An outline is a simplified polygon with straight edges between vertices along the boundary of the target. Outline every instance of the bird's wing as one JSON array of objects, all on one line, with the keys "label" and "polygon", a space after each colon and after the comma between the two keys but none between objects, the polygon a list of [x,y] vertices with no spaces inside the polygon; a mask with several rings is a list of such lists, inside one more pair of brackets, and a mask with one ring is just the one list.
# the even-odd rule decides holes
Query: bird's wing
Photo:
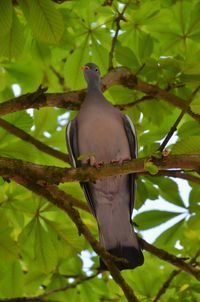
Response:
[{"label": "bird's wing", "polygon": [[[129,144],[130,150],[131,158],[137,158],[138,149],[137,144],[137,138],[135,128],[129,116],[127,115],[123,115],[123,119],[124,125],[125,130]],[[136,183],[135,178],[136,178],[135,174],[130,174],[130,215],[131,217],[134,206],[135,194],[136,187]]]},{"label": "bird's wing", "polygon": [[[70,161],[73,167],[80,167],[81,165],[81,161],[77,159],[80,155],[80,154],[78,146],[78,125],[76,117],[75,119],[69,122],[66,129],[66,140],[69,154],[70,160]],[[95,216],[95,209],[93,201],[89,183],[85,182],[80,182],[80,184],[84,192],[86,198],[89,204],[91,210],[94,216]]]}]

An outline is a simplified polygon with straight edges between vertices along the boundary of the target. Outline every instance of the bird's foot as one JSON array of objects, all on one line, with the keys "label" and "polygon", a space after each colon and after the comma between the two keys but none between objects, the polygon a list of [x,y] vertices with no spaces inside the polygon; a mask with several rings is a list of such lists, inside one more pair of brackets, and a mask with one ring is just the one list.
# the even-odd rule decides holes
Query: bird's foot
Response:
[{"label": "bird's foot", "polygon": [[105,164],[104,163],[103,161],[97,162],[96,158],[94,157],[96,156],[90,156],[87,161],[87,165],[88,163],[89,165],[94,167],[98,169]]},{"label": "bird's foot", "polygon": [[127,161],[130,161],[131,159],[132,158],[128,157],[123,159],[120,158],[120,159],[113,160],[109,163],[113,164],[117,163],[121,165],[122,164]]}]

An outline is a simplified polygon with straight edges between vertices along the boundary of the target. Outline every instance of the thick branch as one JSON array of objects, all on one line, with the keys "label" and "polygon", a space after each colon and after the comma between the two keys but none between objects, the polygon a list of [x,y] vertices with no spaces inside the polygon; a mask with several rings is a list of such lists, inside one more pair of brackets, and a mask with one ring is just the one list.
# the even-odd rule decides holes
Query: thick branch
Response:
[{"label": "thick branch", "polygon": [[[23,95],[19,97],[0,104],[0,115],[4,115],[13,112],[30,108],[53,107],[58,107],[65,108],[69,110],[78,110],[84,98],[85,94],[85,90],[81,90],[79,91],[75,91],[64,93],[46,93],[46,94],[37,92],[29,94]],[[158,87],[158,86],[149,84],[140,80],[126,68],[121,67],[111,70],[102,80],[102,85],[103,91],[114,85],[120,85],[143,92],[149,96],[155,99],[163,100],[169,103],[178,108],[183,109],[192,117],[200,122],[200,115],[193,113],[190,108],[187,108],[187,101],[169,92]]]},{"label": "thick branch", "polygon": [[[29,180],[35,182],[41,181],[42,182],[47,182],[53,184],[57,184],[62,182],[87,181],[94,181],[94,180],[110,176],[119,175],[142,172],[147,172],[145,165],[146,159],[134,159],[130,161],[125,162],[122,164],[108,164],[101,168],[97,169],[94,167],[87,166],[79,168],[63,168],[52,166],[47,166],[34,164],[30,162],[26,162],[21,160],[12,159],[4,157],[0,157],[0,175],[6,178],[11,178],[17,175],[24,177]],[[200,170],[200,154],[195,155],[189,154],[187,155],[172,155],[164,158],[160,160],[156,159],[153,161],[157,166],[159,170],[163,171],[170,169],[192,169],[197,171]]]},{"label": "thick branch", "polygon": [[7,131],[18,137],[23,140],[33,145],[39,150],[43,152],[59,159],[65,162],[69,162],[69,158],[68,155],[58,150],[56,150],[43,143],[36,139],[35,138],[24,131],[5,120],[0,118],[0,127],[1,127]]}]

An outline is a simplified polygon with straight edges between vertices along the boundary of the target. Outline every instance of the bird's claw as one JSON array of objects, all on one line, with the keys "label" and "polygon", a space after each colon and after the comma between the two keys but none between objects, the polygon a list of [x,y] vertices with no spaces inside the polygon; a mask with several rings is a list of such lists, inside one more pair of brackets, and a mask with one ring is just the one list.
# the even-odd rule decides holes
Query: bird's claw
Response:
[{"label": "bird's claw", "polygon": [[109,163],[113,164],[117,163],[121,165],[125,162],[128,161],[130,161],[132,159],[129,157],[123,159],[119,158],[121,159],[110,160],[112,161]]}]

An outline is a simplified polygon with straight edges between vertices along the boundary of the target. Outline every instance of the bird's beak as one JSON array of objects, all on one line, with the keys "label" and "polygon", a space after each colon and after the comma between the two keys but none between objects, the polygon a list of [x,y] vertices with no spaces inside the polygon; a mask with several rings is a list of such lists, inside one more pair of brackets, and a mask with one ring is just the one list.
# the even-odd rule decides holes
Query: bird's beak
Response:
[{"label": "bird's beak", "polygon": [[88,70],[90,69],[86,64],[85,66],[81,66],[81,68],[79,68],[83,71]]}]

